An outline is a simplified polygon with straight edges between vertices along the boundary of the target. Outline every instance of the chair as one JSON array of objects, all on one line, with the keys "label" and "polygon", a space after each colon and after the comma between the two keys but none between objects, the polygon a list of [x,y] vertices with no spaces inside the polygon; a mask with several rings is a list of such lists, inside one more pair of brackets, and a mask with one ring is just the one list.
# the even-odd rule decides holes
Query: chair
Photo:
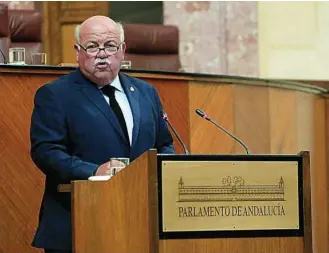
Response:
[{"label": "chair", "polygon": [[179,55],[179,32],[177,27],[169,25],[143,24],[124,24],[125,40],[127,46],[126,50],[125,59],[131,61],[133,69],[146,69],[151,70],[174,71],[181,71],[181,65]]},{"label": "chair", "polygon": [[43,51],[42,46],[42,16],[40,12],[36,10],[9,10],[8,16],[9,16],[10,43],[10,47],[21,47],[25,48],[26,55],[25,56],[25,60],[26,64],[32,64],[32,57],[31,57],[33,53],[39,53]]},{"label": "chair", "polygon": [[[4,56],[8,61],[9,48],[10,34],[8,22],[8,9],[7,5],[3,4],[0,4],[0,49],[4,55]],[[3,57],[1,53],[0,54],[0,63],[5,63],[5,59],[3,59]]]}]

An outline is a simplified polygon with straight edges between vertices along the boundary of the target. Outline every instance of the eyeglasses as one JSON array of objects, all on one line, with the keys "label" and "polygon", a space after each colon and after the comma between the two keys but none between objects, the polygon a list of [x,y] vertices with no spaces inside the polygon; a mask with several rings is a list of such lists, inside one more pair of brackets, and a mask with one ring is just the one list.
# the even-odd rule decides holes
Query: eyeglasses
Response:
[{"label": "eyeglasses", "polygon": [[86,48],[79,44],[76,45],[80,46],[88,55],[92,56],[95,56],[99,54],[101,50],[105,50],[103,51],[108,55],[113,55],[118,51],[121,46],[123,42],[121,42],[118,46],[112,45],[106,45],[103,47],[102,48],[94,45],[89,46]]}]

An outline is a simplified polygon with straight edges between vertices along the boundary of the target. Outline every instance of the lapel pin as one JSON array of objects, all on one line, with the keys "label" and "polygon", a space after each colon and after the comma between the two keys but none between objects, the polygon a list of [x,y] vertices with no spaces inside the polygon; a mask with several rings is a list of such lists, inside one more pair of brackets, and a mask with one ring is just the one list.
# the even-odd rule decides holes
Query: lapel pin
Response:
[{"label": "lapel pin", "polygon": [[130,90],[132,91],[136,90],[132,87],[130,87]]}]

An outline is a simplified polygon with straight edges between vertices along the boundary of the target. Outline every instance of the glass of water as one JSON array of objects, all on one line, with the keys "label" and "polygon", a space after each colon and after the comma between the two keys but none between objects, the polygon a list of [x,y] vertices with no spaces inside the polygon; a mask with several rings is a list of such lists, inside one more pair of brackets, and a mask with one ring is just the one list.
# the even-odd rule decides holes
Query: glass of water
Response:
[{"label": "glass of water", "polygon": [[9,51],[9,62],[10,64],[21,65],[25,65],[25,48],[10,48]]},{"label": "glass of water", "polygon": [[45,53],[35,53],[31,55],[32,64],[35,65],[46,65],[47,63],[47,54]]},{"label": "glass of water", "polygon": [[114,157],[110,159],[111,163],[111,167],[112,175],[114,175],[124,168],[128,165],[129,165],[130,160],[129,158],[121,157]]},{"label": "glass of water", "polygon": [[125,60],[124,59],[121,63],[121,69],[131,69],[132,68],[132,64],[131,61]]}]

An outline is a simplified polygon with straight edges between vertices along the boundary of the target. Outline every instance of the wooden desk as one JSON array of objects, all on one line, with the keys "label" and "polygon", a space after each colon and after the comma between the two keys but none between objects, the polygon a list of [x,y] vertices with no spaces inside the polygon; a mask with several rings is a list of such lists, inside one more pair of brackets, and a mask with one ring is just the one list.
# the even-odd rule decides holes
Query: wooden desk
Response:
[{"label": "wooden desk", "polygon": [[[238,143],[215,127],[195,114],[195,109],[200,108],[221,125],[244,141],[252,153],[263,154],[297,153],[301,150],[310,150],[311,156],[313,211],[314,251],[320,253],[329,252],[328,209],[329,200],[327,187],[329,183],[327,172],[329,152],[327,146],[329,133],[326,113],[329,106],[326,95],[327,88],[304,83],[229,76],[126,70],[127,74],[146,80],[155,86],[159,92],[164,108],[173,124],[192,153],[214,154],[219,153],[244,153],[243,149]],[[55,79],[73,70],[69,67],[56,67],[18,66],[0,65],[0,164],[1,168],[0,187],[0,252],[38,252],[29,246],[37,224],[38,212],[42,195],[44,178],[31,161],[29,154],[29,129],[35,91],[42,85]],[[183,151],[175,139],[176,150]]]}]

